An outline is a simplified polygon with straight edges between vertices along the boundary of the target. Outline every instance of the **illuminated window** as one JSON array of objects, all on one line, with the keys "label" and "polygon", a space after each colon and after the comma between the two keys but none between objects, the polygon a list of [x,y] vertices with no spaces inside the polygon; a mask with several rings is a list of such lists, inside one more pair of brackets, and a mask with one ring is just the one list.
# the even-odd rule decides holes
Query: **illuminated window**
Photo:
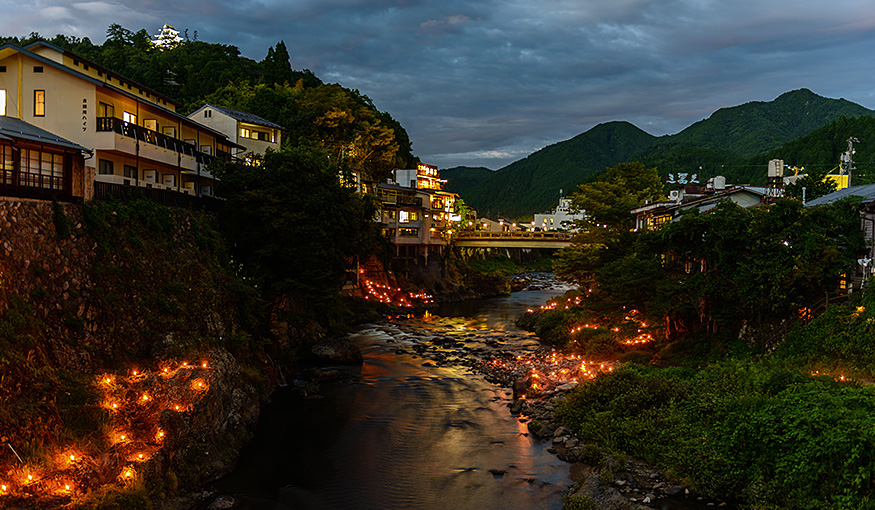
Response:
[{"label": "illuminated window", "polygon": [[399,222],[402,223],[407,223],[412,220],[410,218],[410,213],[407,211],[402,210],[400,211],[399,212]]},{"label": "illuminated window", "polygon": [[45,116],[45,90],[34,90],[34,116]]},{"label": "illuminated window", "polygon": [[247,128],[241,128],[240,131],[240,136],[243,138],[250,138],[250,130]]},{"label": "illuminated window", "polygon": [[414,228],[399,228],[398,231],[399,237],[418,237],[418,230],[420,229]]},{"label": "illuminated window", "polygon": [[6,90],[4,89],[0,89],[0,115],[6,116]]},{"label": "illuminated window", "polygon": [[123,114],[123,121],[132,124],[136,124],[137,122],[137,116],[129,112],[125,111]]},{"label": "illuminated window", "polygon": [[114,117],[114,106],[110,104],[102,102],[99,102],[98,108],[98,112],[101,117]]},{"label": "illuminated window", "polygon": [[64,166],[63,165],[64,158],[62,155],[30,149],[21,149],[20,156],[20,184],[24,186],[52,189],[63,189]]}]

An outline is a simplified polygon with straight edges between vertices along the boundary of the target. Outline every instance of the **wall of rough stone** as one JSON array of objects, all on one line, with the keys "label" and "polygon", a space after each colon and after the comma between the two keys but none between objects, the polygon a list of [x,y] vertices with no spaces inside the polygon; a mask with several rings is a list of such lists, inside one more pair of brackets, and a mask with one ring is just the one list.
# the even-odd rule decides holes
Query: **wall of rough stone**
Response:
[{"label": "wall of rough stone", "polygon": [[50,356],[60,365],[75,367],[113,360],[152,356],[160,349],[172,349],[180,340],[230,335],[236,330],[234,298],[227,291],[229,278],[219,261],[218,241],[206,246],[203,238],[215,229],[215,220],[204,213],[162,209],[150,204],[139,208],[169,222],[170,228],[153,231],[142,225],[120,204],[118,216],[107,203],[101,206],[102,226],[89,228],[84,220],[85,208],[97,206],[0,197],[0,312],[11,306],[16,298],[25,303],[42,325],[42,341],[48,343]]}]

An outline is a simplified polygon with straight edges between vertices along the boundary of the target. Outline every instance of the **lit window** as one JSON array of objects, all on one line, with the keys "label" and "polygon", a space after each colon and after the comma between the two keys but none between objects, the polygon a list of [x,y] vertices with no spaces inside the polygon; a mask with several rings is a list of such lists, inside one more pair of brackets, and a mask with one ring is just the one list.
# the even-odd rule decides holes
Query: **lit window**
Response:
[{"label": "lit window", "polygon": [[45,90],[34,90],[34,116],[45,116]]},{"label": "lit window", "polygon": [[399,222],[402,223],[407,223],[411,220],[410,217],[410,213],[407,211],[402,211],[399,211]]},{"label": "lit window", "polygon": [[125,111],[123,114],[123,121],[132,124],[136,124],[137,122],[137,116],[129,112]]},{"label": "lit window", "polygon": [[0,89],[0,115],[5,116],[6,114],[6,90],[4,89]]},{"label": "lit window", "polygon": [[240,136],[243,138],[250,138],[250,130],[247,128],[241,128],[240,132]]},{"label": "lit window", "polygon": [[114,106],[110,104],[102,102],[99,102],[98,109],[101,117],[114,117]]}]

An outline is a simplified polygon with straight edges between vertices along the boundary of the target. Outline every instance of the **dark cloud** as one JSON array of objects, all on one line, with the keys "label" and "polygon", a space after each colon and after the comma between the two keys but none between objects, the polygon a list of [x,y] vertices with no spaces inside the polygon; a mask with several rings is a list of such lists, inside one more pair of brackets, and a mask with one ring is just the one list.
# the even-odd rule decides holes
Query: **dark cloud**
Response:
[{"label": "dark cloud", "polygon": [[117,22],[132,30],[144,28],[153,33],[166,22],[208,41],[239,46],[243,55],[260,61],[268,47],[284,39],[296,68],[309,68],[324,80],[338,82],[369,95],[380,109],[388,111],[408,129],[417,155],[443,167],[465,164],[499,168],[544,146],[575,136],[601,122],[624,119],[655,135],[673,133],[723,107],[756,100],[771,100],[785,91],[805,87],[828,97],[841,97],[872,107],[875,93],[867,84],[875,65],[869,57],[875,49],[875,11],[863,0],[816,1],[812,0],[535,0],[434,1],[416,0],[239,0],[170,2],[120,0],[65,3],[58,0],[40,0],[36,6],[5,2],[0,28],[5,35],[25,35],[33,30],[48,36],[61,33],[103,41],[107,25]]}]

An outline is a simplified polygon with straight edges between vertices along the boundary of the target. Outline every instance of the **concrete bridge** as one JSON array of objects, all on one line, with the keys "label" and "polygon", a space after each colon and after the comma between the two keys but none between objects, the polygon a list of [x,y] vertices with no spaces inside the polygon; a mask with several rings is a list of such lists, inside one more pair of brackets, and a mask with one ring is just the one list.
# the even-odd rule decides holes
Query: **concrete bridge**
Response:
[{"label": "concrete bridge", "polygon": [[488,248],[557,249],[567,247],[572,244],[573,234],[553,232],[512,232],[460,231],[455,235],[454,244],[461,248]]}]

